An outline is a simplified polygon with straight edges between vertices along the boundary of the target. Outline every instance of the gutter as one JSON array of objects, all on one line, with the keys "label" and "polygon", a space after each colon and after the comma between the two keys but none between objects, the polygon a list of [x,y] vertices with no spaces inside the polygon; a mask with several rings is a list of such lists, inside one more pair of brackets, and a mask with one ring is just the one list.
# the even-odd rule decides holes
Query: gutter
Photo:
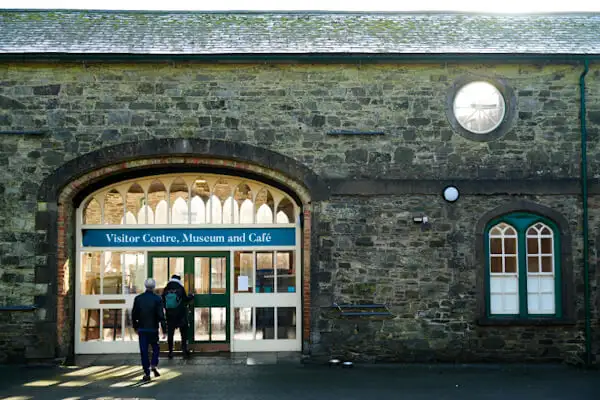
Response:
[{"label": "gutter", "polygon": [[590,367],[592,362],[591,339],[591,316],[590,293],[589,270],[589,246],[588,239],[589,235],[588,216],[588,182],[587,157],[586,103],[585,88],[585,78],[589,70],[589,60],[584,58],[583,62],[584,66],[584,70],[580,76],[580,105],[581,137],[581,180],[582,186],[583,250],[584,276],[584,299],[585,321],[585,341],[586,365]]},{"label": "gutter", "polygon": [[121,63],[231,63],[265,63],[350,64],[359,63],[363,64],[394,63],[401,62],[405,63],[490,62],[507,64],[517,62],[529,62],[545,64],[551,62],[558,62],[576,65],[585,60],[600,61],[600,54],[498,53],[365,53],[355,52],[307,53],[218,53],[208,54],[156,53],[152,54],[136,53],[84,53],[50,52],[34,53],[0,52],[0,62],[18,63],[23,62],[73,62],[96,63],[110,62]]}]

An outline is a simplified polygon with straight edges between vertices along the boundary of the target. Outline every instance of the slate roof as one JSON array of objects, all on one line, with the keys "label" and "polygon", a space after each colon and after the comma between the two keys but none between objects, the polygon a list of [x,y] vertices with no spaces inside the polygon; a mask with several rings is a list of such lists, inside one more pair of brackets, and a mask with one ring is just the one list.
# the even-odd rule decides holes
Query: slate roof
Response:
[{"label": "slate roof", "polygon": [[42,11],[0,10],[0,54],[56,53],[87,54],[188,55],[202,55],[330,54],[487,54],[498,55],[505,54],[548,55],[600,54],[600,14],[490,15],[451,13],[354,13],[282,12],[247,13],[87,11]]}]

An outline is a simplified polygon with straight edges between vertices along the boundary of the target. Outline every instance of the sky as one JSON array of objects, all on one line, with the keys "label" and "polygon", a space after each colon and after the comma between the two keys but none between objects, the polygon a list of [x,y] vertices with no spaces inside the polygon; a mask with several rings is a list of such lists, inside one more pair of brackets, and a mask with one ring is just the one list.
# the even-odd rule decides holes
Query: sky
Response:
[{"label": "sky", "polygon": [[214,11],[253,10],[262,11],[266,10],[281,11],[304,10],[339,11],[460,11],[502,13],[559,12],[600,12],[600,1],[588,0],[551,1],[545,0],[422,0],[418,1],[400,0],[369,0],[365,1],[349,0],[211,0],[170,0],[166,1],[144,0],[0,0],[0,8],[9,9],[86,9],[141,10],[209,10]]}]

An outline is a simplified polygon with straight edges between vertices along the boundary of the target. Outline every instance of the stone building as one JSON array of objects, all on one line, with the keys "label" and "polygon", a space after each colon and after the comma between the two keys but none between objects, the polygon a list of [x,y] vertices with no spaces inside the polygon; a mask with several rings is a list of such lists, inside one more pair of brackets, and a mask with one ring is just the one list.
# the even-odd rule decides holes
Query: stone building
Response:
[{"label": "stone building", "polygon": [[600,121],[599,15],[586,14],[501,16],[451,14],[52,12],[8,10],[0,13],[0,362],[62,358],[85,353],[136,352],[137,346],[129,315],[132,300],[147,276],[156,277],[160,288],[172,273],[182,273],[187,288],[197,294],[190,314],[194,324],[190,338],[196,351],[296,351],[316,359],[334,356],[361,361],[544,362],[595,363],[599,348],[598,259],[600,208],[600,158],[598,128]]}]

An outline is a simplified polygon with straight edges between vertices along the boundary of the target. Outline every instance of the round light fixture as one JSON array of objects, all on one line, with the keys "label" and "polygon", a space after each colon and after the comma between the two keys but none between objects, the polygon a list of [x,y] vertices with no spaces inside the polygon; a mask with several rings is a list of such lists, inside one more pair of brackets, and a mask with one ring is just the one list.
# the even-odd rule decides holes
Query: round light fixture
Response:
[{"label": "round light fixture", "polygon": [[458,189],[454,186],[447,186],[443,191],[443,195],[444,199],[448,202],[455,202],[459,197],[459,193]]}]

